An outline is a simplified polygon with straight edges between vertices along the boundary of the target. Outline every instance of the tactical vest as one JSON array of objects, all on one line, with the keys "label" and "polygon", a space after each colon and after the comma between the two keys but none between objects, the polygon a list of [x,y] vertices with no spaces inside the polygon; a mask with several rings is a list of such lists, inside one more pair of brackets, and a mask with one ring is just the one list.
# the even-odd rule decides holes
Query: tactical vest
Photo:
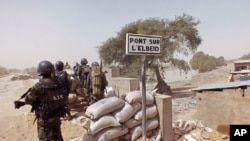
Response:
[{"label": "tactical vest", "polygon": [[69,84],[70,86],[70,78],[66,71],[56,71],[55,74],[56,77],[60,79],[58,80],[62,82],[59,82],[63,84],[63,87],[67,88],[67,89],[69,93],[70,88]]},{"label": "tactical vest", "polygon": [[55,77],[56,76],[64,82],[65,81],[67,81],[67,76],[68,78],[67,73],[66,71],[56,71],[55,73]]},{"label": "tactical vest", "polygon": [[38,107],[37,111],[35,112],[37,113],[39,117],[45,118],[55,116],[63,116],[66,114],[67,110],[67,89],[59,82],[61,81],[55,80],[53,81],[48,83],[42,80],[40,80],[39,83],[44,90],[43,97],[44,95],[44,98],[42,102]]}]

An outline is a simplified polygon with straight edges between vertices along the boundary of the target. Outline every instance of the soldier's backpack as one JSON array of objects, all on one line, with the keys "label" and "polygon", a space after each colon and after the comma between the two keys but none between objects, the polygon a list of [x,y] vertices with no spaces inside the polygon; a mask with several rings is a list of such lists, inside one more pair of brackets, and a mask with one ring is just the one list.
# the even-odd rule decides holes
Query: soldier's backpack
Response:
[{"label": "soldier's backpack", "polygon": [[65,116],[65,115],[67,112],[67,98],[68,92],[66,88],[59,82],[61,81],[55,81],[55,83],[46,83],[45,81],[41,80],[39,82],[42,87],[44,88],[45,93],[45,100],[42,104],[39,111],[40,111],[41,116],[45,116],[43,117],[50,116]]},{"label": "soldier's backpack", "polygon": [[100,66],[96,66],[92,68],[91,73],[91,82],[92,94],[100,94],[102,91],[102,86],[101,81],[102,83],[101,76],[101,71],[102,71]]},{"label": "soldier's backpack", "polygon": [[67,88],[68,92],[70,91],[70,87],[71,83],[70,81],[71,81],[70,77],[66,71],[57,71],[56,70],[55,75],[63,85],[63,87]]}]

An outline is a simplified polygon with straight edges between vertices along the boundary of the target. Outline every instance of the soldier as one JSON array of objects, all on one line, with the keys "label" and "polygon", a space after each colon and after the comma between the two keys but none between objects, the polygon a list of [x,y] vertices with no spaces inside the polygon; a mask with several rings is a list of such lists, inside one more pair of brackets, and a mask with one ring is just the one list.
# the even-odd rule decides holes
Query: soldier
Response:
[{"label": "soldier", "polygon": [[88,78],[87,85],[90,92],[90,95],[89,104],[92,104],[103,98],[104,98],[104,92],[108,83],[107,79],[106,78],[105,74],[102,70],[102,65],[100,66],[98,62],[93,62],[91,65],[91,71]]},{"label": "soldier", "polygon": [[70,69],[71,67],[68,63],[67,61],[64,66],[64,69]]},{"label": "soldier", "polygon": [[[54,75],[62,82],[63,86],[64,87],[66,88],[68,92],[67,93],[66,98],[67,96],[67,100],[68,100],[69,93],[70,89],[70,84],[69,77],[66,71],[64,71],[64,63],[61,61],[57,61],[55,64],[55,73]],[[68,105],[67,104],[68,108],[67,114],[70,120],[72,117],[71,115],[68,101],[67,101]]]},{"label": "soldier", "polygon": [[79,72],[78,71],[79,78],[81,82],[83,88],[86,88],[86,84],[87,78],[89,74],[90,70],[90,66],[86,64],[88,64],[88,62],[86,58],[82,58],[81,60],[81,64]]},{"label": "soldier", "polygon": [[14,102],[15,106],[17,109],[26,104],[32,105],[32,107],[31,111],[35,113],[37,124],[38,135],[39,141],[63,141],[63,138],[61,132],[61,123],[60,118],[65,116],[65,115],[67,111],[67,98],[66,96],[68,91],[67,90],[60,81],[59,82],[57,77],[51,77],[54,72],[54,67],[51,62],[45,60],[40,62],[37,69],[37,72],[41,77],[37,83],[31,88],[29,90],[31,91],[26,92],[27,95],[23,96],[22,95],[20,99],[25,97],[25,102],[19,101],[19,100]]}]

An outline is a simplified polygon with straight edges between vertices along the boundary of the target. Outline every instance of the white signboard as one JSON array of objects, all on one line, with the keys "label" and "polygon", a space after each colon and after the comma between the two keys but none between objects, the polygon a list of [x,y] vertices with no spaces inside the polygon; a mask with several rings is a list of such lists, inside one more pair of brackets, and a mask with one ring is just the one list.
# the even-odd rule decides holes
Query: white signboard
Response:
[{"label": "white signboard", "polygon": [[160,46],[161,40],[161,36],[148,35],[136,34],[127,33],[126,36],[126,55],[150,55],[161,54],[161,50]]}]

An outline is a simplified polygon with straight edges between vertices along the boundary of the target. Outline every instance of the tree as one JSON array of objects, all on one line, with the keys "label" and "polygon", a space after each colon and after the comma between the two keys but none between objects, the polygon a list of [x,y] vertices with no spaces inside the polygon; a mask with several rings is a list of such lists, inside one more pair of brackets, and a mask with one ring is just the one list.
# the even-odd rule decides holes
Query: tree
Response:
[{"label": "tree", "polygon": [[250,53],[244,55],[239,59],[250,59]]},{"label": "tree", "polygon": [[191,64],[192,69],[197,70],[198,70],[199,73],[206,72],[213,70],[220,66],[222,66],[226,64],[224,59],[225,58],[221,56],[217,58],[213,56],[211,56],[200,51],[200,52],[195,53],[190,61],[190,66]]},{"label": "tree", "polygon": [[122,67],[122,74],[128,74],[131,76],[137,76],[137,77],[141,75],[141,56],[125,55],[126,33],[128,33],[154,35],[162,36],[161,43],[161,55],[157,56],[146,56],[145,60],[146,64],[145,63],[146,68],[155,73],[158,82],[156,86],[157,92],[161,93],[165,93],[170,90],[165,89],[169,87],[163,78],[165,76],[163,75],[164,71],[169,65],[173,65],[179,69],[186,72],[190,70],[188,62],[178,56],[183,55],[187,56],[191,53],[194,53],[197,49],[202,40],[198,34],[196,27],[200,22],[191,16],[184,14],[181,16],[176,17],[173,21],[166,19],[151,18],[143,20],[139,20],[126,25],[117,33],[116,37],[109,38],[100,46],[98,51],[101,59],[108,65],[115,65],[117,64]]}]

